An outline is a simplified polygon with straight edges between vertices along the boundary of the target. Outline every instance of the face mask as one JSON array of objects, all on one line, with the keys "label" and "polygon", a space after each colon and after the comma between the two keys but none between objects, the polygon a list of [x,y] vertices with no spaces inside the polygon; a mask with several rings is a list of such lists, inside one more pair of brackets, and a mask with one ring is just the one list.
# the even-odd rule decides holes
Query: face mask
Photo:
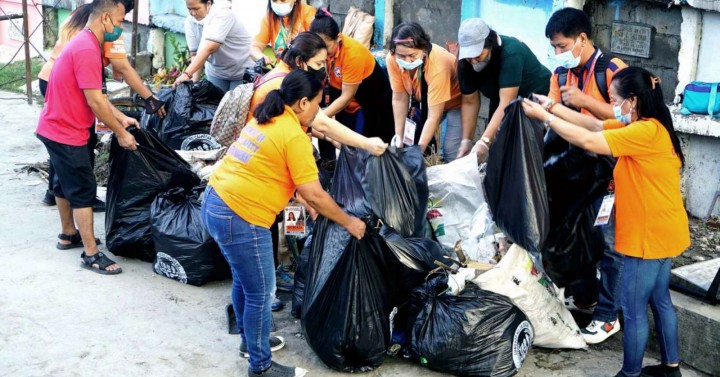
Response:
[{"label": "face mask", "polygon": [[625,102],[627,100],[624,100],[620,105],[614,106],[613,105],[613,110],[615,119],[616,119],[624,124],[628,124],[632,122],[631,118],[632,112],[625,114],[622,114],[622,106]]},{"label": "face mask", "polygon": [[553,55],[549,56],[549,61],[554,62],[552,66],[558,67],[562,67],[567,69],[571,69],[575,68],[579,65],[584,45],[579,54],[576,58],[573,54],[574,47],[580,42],[579,40],[574,44],[572,49],[563,53],[557,55]]},{"label": "face mask", "polygon": [[315,69],[312,67],[308,65],[307,68],[307,72],[311,73],[315,78],[322,82],[327,78],[327,74],[325,66],[319,69]]},{"label": "face mask", "polygon": [[271,7],[274,13],[279,16],[284,17],[288,15],[292,12],[293,8],[293,4],[287,3],[283,3],[277,4],[273,2],[271,2]]},{"label": "face mask", "polygon": [[422,65],[423,61],[423,57],[420,57],[414,61],[409,63],[401,59],[398,59],[397,62],[400,67],[406,70],[412,70]]},{"label": "face mask", "polygon": [[111,25],[113,25],[113,32],[109,33],[105,31],[104,32],[104,41],[107,42],[113,42],[119,39],[122,34],[123,28],[115,25],[111,22]]}]

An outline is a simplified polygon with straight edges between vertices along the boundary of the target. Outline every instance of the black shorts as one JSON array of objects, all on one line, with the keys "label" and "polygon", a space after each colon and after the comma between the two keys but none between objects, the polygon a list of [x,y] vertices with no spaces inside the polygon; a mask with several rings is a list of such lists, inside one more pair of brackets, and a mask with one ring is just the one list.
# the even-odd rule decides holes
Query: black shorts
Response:
[{"label": "black shorts", "polygon": [[72,146],[56,142],[48,139],[40,135],[36,136],[42,141],[46,148],[50,157],[50,161],[55,171],[55,175],[52,186],[54,195],[57,197],[67,199],[70,203],[71,208],[87,208],[93,206],[96,195],[96,189],[97,185],[89,154],[87,145],[79,146]]}]

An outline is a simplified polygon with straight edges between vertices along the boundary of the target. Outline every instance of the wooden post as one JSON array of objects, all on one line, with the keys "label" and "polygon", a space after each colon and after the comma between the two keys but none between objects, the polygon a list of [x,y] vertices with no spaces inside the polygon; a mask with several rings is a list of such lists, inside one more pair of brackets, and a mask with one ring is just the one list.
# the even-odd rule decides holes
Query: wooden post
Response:
[{"label": "wooden post", "polygon": [[32,74],[30,56],[30,38],[29,34],[28,13],[27,0],[22,0],[23,22],[24,49],[25,55],[26,81],[26,88],[27,100],[28,104],[32,105]]}]

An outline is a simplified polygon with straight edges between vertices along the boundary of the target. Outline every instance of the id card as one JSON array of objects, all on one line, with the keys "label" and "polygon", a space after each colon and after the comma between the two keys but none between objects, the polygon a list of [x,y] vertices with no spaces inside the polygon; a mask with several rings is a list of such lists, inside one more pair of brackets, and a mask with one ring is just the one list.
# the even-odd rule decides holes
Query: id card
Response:
[{"label": "id card", "polygon": [[414,145],[414,142],[416,130],[416,123],[412,120],[408,118],[406,118],[405,125],[404,129],[403,142],[405,145],[410,146]]},{"label": "id card", "polygon": [[95,133],[98,134],[109,134],[113,131],[102,122],[98,119],[96,117],[95,128]]},{"label": "id card", "polygon": [[615,199],[614,195],[606,195],[603,199],[601,206],[598,212],[598,215],[595,221],[594,226],[604,225],[608,224],[613,208]]},{"label": "id card", "polygon": [[286,235],[297,236],[305,236],[307,232],[306,229],[306,219],[307,219],[305,207],[301,204],[291,204],[284,208],[283,224]]}]

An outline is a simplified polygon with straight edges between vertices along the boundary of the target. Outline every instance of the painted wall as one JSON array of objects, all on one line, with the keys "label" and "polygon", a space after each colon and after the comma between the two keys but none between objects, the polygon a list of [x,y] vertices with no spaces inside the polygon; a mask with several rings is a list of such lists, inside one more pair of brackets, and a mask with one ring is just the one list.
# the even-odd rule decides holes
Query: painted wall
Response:
[{"label": "painted wall", "polygon": [[514,37],[524,42],[533,52],[542,64],[547,64],[547,59],[549,47],[549,43],[544,34],[545,26],[553,11],[553,0],[484,0],[479,2],[470,1],[471,5],[466,5],[463,14],[463,18],[480,17],[494,30],[500,34]]},{"label": "painted wall", "polygon": [[[31,42],[38,50],[42,51],[43,47],[42,3],[39,1],[28,0],[28,13],[29,33],[31,33]],[[23,43],[23,34],[22,30],[23,24],[22,18],[9,21],[0,21],[0,45],[16,49],[21,47]],[[0,6],[5,13],[10,14],[22,14],[23,12],[21,0],[0,0]],[[37,52],[31,48],[31,55],[37,55]],[[22,51],[18,56],[25,57]],[[21,30],[16,30],[16,25]]]},{"label": "painted wall", "polygon": [[443,47],[445,46],[445,41],[456,41],[459,28],[462,0],[447,0],[443,1],[431,0],[426,0],[400,1],[396,0],[394,3],[394,25],[404,22],[418,22],[430,36],[432,42]]},{"label": "painted wall", "polygon": [[708,82],[720,82],[720,54],[720,26],[720,12],[704,11],[702,19],[702,33],[697,68],[696,80]]}]

